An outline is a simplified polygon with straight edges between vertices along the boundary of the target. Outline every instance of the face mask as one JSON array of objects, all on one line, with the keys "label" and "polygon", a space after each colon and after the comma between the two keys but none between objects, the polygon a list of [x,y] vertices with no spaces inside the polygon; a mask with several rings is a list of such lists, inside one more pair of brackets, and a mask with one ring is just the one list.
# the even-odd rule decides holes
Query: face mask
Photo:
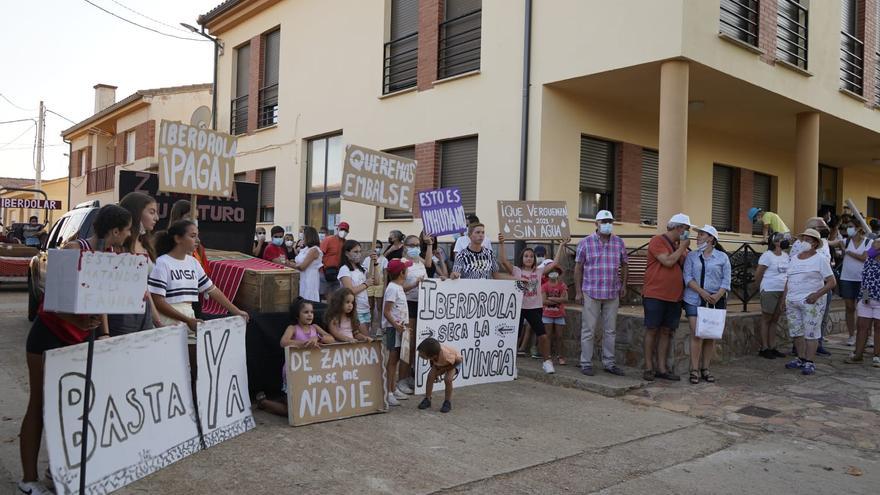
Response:
[{"label": "face mask", "polygon": [[415,247],[411,247],[407,249],[407,253],[408,257],[412,258],[416,258],[420,256],[420,248]]},{"label": "face mask", "polygon": [[348,256],[349,260],[353,263],[358,263],[361,259],[361,254],[359,253],[350,253]]},{"label": "face mask", "polygon": [[697,246],[697,250],[699,251],[703,251],[707,248],[708,244],[707,242],[702,242],[704,243],[698,243]]},{"label": "face mask", "polygon": [[292,247],[294,243],[293,242],[292,240],[288,240],[283,243],[288,247]]},{"label": "face mask", "polygon": [[690,232],[686,230],[680,236],[680,240],[682,241],[686,241],[690,238],[689,237]]},{"label": "face mask", "polygon": [[276,246],[280,246],[284,243],[283,238],[272,237],[272,244]]},{"label": "face mask", "polygon": [[606,235],[610,235],[612,233],[613,229],[613,224],[610,224],[604,223],[599,225],[599,230],[600,234]]},{"label": "face mask", "polygon": [[548,278],[552,281],[555,281],[559,278],[559,274],[555,272],[548,274]]},{"label": "face mask", "polygon": [[853,227],[848,227],[846,232],[848,237],[855,237],[856,233],[856,229]]},{"label": "face mask", "polygon": [[266,234],[264,233],[259,233],[256,235],[256,239],[259,240],[265,240]]},{"label": "face mask", "polygon": [[540,265],[542,263],[545,261],[545,257],[538,256],[537,258],[536,256],[536,264]]},{"label": "face mask", "polygon": [[338,237],[342,239],[345,239],[348,233],[348,232],[343,230],[338,232]]},{"label": "face mask", "polygon": [[322,233],[319,233],[318,236],[320,241],[323,241],[325,237],[326,234]]}]

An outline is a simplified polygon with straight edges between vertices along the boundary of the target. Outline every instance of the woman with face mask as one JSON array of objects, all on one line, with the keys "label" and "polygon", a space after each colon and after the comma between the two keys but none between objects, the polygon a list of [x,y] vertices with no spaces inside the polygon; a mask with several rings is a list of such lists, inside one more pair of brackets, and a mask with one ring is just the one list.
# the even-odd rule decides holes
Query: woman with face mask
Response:
[{"label": "woman with face mask", "polygon": [[294,259],[296,255],[296,248],[294,239],[293,235],[289,233],[284,235],[284,248],[287,260],[289,261]]},{"label": "woman with face mask", "polygon": [[861,364],[866,346],[871,347],[869,339],[874,339],[874,348],[872,362],[873,367],[880,368],[880,348],[875,344],[880,343],[880,239],[874,241],[866,252],[866,260],[862,270],[861,293],[857,307],[858,323],[858,329],[854,352],[844,362],[848,364]]},{"label": "woman with face mask", "polygon": [[697,249],[689,253],[686,258],[683,273],[685,288],[683,300],[685,313],[689,321],[691,333],[690,348],[690,370],[689,379],[691,384],[698,384],[701,379],[709,383],[715,382],[715,378],[709,370],[709,365],[714,354],[714,340],[698,338],[696,334],[698,307],[709,307],[719,309],[726,309],[726,296],[730,289],[731,281],[731,266],[728,256],[718,248],[718,232],[712,225],[705,225],[701,228],[695,229],[697,233]]},{"label": "woman with face mask", "polygon": [[266,235],[266,231],[264,227],[257,227],[255,232],[253,248],[252,252],[253,256],[262,259],[265,250],[268,245]]},{"label": "woman with face mask", "polygon": [[856,321],[856,304],[860,296],[861,288],[862,273],[867,257],[867,253],[871,243],[865,236],[863,230],[849,223],[846,228],[847,237],[842,248],[843,256],[839,286],[839,294],[845,302],[846,320],[848,335],[847,345],[852,347],[855,343]]},{"label": "woman with face mask", "polygon": [[781,299],[785,286],[790,259],[783,246],[787,247],[787,242],[784,238],[784,234],[777,233],[772,235],[768,243],[768,249],[760,257],[755,275],[755,283],[760,287],[760,299],[762,312],[760,326],[761,349],[758,355],[768,359],[782,358],[784,354],[776,349],[776,332],[772,327],[777,323],[780,316]]}]

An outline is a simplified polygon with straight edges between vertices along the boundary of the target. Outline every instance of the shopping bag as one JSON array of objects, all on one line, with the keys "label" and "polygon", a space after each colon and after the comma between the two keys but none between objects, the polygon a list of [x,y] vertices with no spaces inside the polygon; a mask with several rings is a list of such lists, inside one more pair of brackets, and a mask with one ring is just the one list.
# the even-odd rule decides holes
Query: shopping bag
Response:
[{"label": "shopping bag", "polygon": [[726,317],[726,310],[707,307],[698,307],[697,323],[695,333],[697,338],[718,340],[721,339],[725,325]]},{"label": "shopping bag", "polygon": [[411,330],[405,327],[402,336],[401,346],[400,353],[400,359],[405,363],[410,364],[410,355],[412,343],[411,334]]}]

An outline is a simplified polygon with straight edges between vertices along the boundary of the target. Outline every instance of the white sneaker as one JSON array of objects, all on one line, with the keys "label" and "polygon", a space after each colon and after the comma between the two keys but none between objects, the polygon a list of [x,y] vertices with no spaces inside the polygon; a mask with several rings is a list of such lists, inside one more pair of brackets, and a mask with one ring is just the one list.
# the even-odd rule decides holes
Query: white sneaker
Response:
[{"label": "white sneaker", "polygon": [[854,346],[855,344],[855,336],[851,336],[847,338],[846,345],[848,346]]},{"label": "white sneaker", "polygon": [[397,384],[397,391],[401,392],[405,394],[412,395],[414,392],[413,388],[405,381],[402,381]]},{"label": "white sneaker", "polygon": [[38,481],[34,482],[30,482],[18,481],[18,488],[19,492],[23,494],[34,495],[52,495],[52,492],[42,483]]},{"label": "white sneaker", "polygon": [[399,390],[395,390],[393,394],[394,398],[398,400],[406,400],[410,397],[409,396]]},{"label": "white sneaker", "polygon": [[869,336],[867,343],[867,347],[873,348],[874,346],[874,340],[873,336]]},{"label": "white sneaker", "polygon": [[872,366],[876,368],[880,368],[880,356],[874,356],[872,359]]},{"label": "white sneaker", "polygon": [[555,373],[555,369],[551,360],[545,360],[543,363],[543,371],[548,374],[553,374]]},{"label": "white sneaker", "polygon": [[389,405],[392,406],[400,406],[400,402],[396,399],[394,394],[390,393],[388,393],[386,398]]},{"label": "white sneaker", "polygon": [[410,376],[403,380],[405,383],[409,388],[414,389],[415,387],[415,382],[414,377]]}]

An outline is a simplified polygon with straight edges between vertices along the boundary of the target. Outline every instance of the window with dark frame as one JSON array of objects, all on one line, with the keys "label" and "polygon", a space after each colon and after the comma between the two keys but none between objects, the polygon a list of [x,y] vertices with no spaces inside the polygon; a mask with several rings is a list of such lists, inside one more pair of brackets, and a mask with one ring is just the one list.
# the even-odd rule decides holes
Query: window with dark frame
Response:
[{"label": "window with dark frame", "polygon": [[579,218],[595,218],[596,213],[601,210],[612,210],[614,205],[615,169],[615,156],[617,148],[616,143],[581,135],[580,145],[579,195]]},{"label": "window with dark frame", "polygon": [[720,0],[720,16],[719,29],[721,33],[747,44],[756,47],[758,46],[758,27],[759,23],[758,0]]},{"label": "window with dark frame", "polygon": [[268,127],[277,124],[278,120],[279,71],[280,49],[280,28],[263,35],[262,47],[263,51],[262,86],[259,91],[258,100],[258,128]]},{"label": "window with dark frame", "polygon": [[390,39],[384,45],[383,80],[383,95],[416,86],[417,82],[419,7],[419,0],[391,0],[390,33]]},{"label": "window with dark frame", "polygon": [[841,24],[840,88],[858,95],[863,95],[864,79],[864,42],[857,31],[857,21],[859,2],[863,4],[865,0],[841,0],[842,11]]},{"label": "window with dark frame", "polygon": [[803,70],[808,70],[808,0],[778,0],[776,57]]},{"label": "window with dark frame", "polygon": [[734,218],[733,219],[734,203],[733,184],[736,176],[734,168],[722,165],[715,164],[713,167],[712,190],[712,215],[711,213],[712,225],[720,232],[731,232],[735,231]]},{"label": "window with dark frame", "polygon": [[[772,177],[761,173],[754,173],[753,183],[752,206],[760,208],[764,211],[771,211]],[[763,225],[760,221],[752,222],[752,234],[763,234]]]},{"label": "window with dark frame", "polygon": [[880,199],[876,198],[868,197],[867,201],[866,216],[873,218],[880,218]]},{"label": "window with dark frame", "polygon": [[336,226],[340,220],[341,208],[340,191],[341,187],[343,155],[342,134],[309,139],[307,145],[307,171],[305,217],[305,224],[320,230],[323,227],[327,228],[329,234],[335,233]]},{"label": "window with dark frame", "polygon": [[124,136],[125,138],[125,149],[124,147],[125,155],[125,163],[132,163],[135,161],[136,153],[136,135],[135,131],[127,131]]},{"label": "window with dark frame", "polygon": [[480,70],[481,46],[481,0],[446,0],[444,4],[444,20],[439,27],[438,78],[441,79],[473,71]]},{"label": "window with dark frame", "polygon": [[276,168],[272,168],[259,171],[259,222],[266,223],[270,223],[274,221],[274,204],[276,185]]},{"label": "window with dark frame", "polygon": [[657,225],[658,170],[659,166],[659,156],[658,151],[643,148],[642,153],[642,169],[641,182],[640,223],[648,225]]},{"label": "window with dark frame", "polygon": [[[412,213],[407,211],[383,208],[383,219],[390,219],[409,220],[413,218]],[[387,153],[410,159],[415,159],[415,146],[408,146],[385,151],[388,152]]]},{"label": "window with dark frame", "polygon": [[440,151],[440,187],[459,187],[462,197],[462,203],[466,213],[476,213],[478,154],[478,136],[471,137],[449,140],[441,142]]},{"label": "window with dark frame", "polygon": [[238,135],[246,133],[248,128],[248,102],[249,80],[250,50],[250,42],[239,47],[235,50],[236,56],[235,95],[231,103],[230,124],[230,133],[234,135]]},{"label": "window with dark frame", "polygon": [[818,203],[817,208],[820,210],[826,210],[834,212],[835,214],[839,213],[837,209],[839,203],[838,198],[838,169],[821,163],[819,167]]}]

